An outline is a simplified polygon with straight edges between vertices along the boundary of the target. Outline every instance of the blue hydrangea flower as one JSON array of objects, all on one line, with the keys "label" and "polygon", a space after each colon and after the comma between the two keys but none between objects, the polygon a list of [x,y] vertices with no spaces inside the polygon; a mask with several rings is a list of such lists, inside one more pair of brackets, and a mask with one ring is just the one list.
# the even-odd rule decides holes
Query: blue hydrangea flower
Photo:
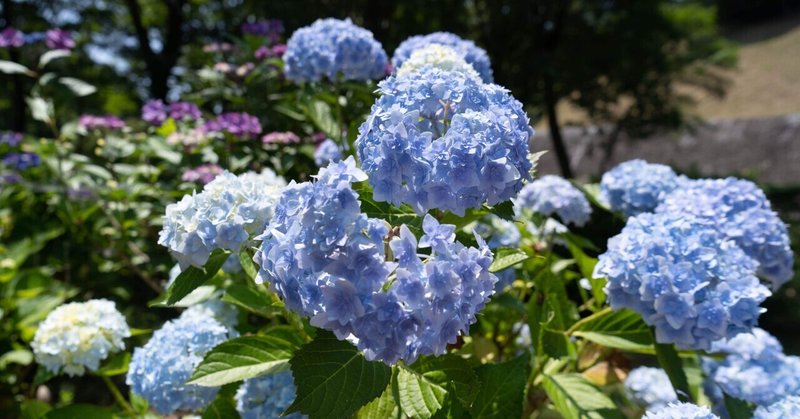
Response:
[{"label": "blue hydrangea flower", "polygon": [[677,212],[690,214],[704,218],[714,223],[721,232],[734,241],[750,256],[759,262],[758,274],[771,283],[772,289],[776,290],[793,277],[794,258],[786,226],[771,208],[769,202],[761,189],[752,182],[734,178],[725,179],[707,179],[688,181],[672,193],[666,196],[663,203],[657,208],[657,212]]},{"label": "blue hydrangea flower", "polygon": [[252,236],[261,233],[272,216],[273,207],[280,191],[285,184],[284,180],[266,168],[260,175],[252,172],[237,176],[226,171],[204,186],[203,192],[185,196],[177,203],[168,205],[158,243],[168,248],[184,270],[190,265],[201,267],[206,263],[211,252],[216,249],[228,249],[238,253],[243,243]]},{"label": "blue hydrangea flower", "polygon": [[319,144],[316,149],[314,155],[314,160],[318,167],[325,167],[331,162],[336,162],[342,159],[342,152],[337,143],[331,139],[327,139]]},{"label": "blue hydrangea flower", "polygon": [[707,407],[703,407],[688,403],[671,403],[666,406],[646,412],[642,419],[720,419],[719,416],[713,414]]},{"label": "blue hydrangea flower", "polygon": [[767,405],[778,401],[785,396],[800,394],[800,357],[785,355],[781,346],[777,339],[761,329],[755,328],[753,332],[740,334],[726,341],[715,342],[710,351],[729,354],[723,359],[719,361],[709,358],[703,359],[703,368],[707,378],[705,389],[710,398],[718,404],[723,405],[722,394],[723,392],[735,398],[759,405]]},{"label": "blue hydrangea flower", "polygon": [[343,20],[329,18],[317,20],[309,26],[298,29],[292,34],[287,43],[287,49],[283,57],[285,64],[284,70],[287,79],[296,82],[318,81],[324,78],[335,81],[340,76],[346,80],[368,80],[382,78],[386,73],[388,58],[380,43],[374,39],[370,31],[355,25],[349,19]]},{"label": "blue hydrangea flower", "polygon": [[307,417],[299,413],[294,413],[284,416],[280,416],[294,401],[296,394],[296,388],[290,371],[278,373],[245,380],[238,390],[235,397],[237,410],[243,419],[266,419],[284,417],[290,419],[299,419]]},{"label": "blue hydrangea flower", "polygon": [[641,314],[646,323],[655,326],[657,342],[674,344],[683,349],[709,349],[712,342],[752,330],[762,310],[758,305],[772,293],[760,283],[755,275],[757,263],[731,241],[725,239],[713,225],[703,219],[682,213],[645,214],[630,218],[620,234],[608,240],[608,250],[600,256],[594,272],[595,277],[608,277],[606,291],[610,305],[615,309],[629,308]]},{"label": "blue hydrangea flower", "polygon": [[800,396],[789,396],[767,406],[760,406],[754,411],[753,419],[773,419],[796,418],[800,418]]},{"label": "blue hydrangea flower", "polygon": [[31,345],[37,362],[51,372],[57,374],[62,371],[71,376],[83,376],[86,370],[95,371],[99,368],[100,363],[112,353],[124,350],[125,346],[123,339],[132,335],[123,315],[116,308],[114,302],[102,298],[81,303],[70,303],[62,305],[53,310],[38,327]]},{"label": "blue hydrangea flower", "polygon": [[665,371],[659,368],[643,367],[639,367],[630,371],[624,383],[624,386],[631,401],[649,410],[658,410],[670,403],[678,401],[677,396]]},{"label": "blue hydrangea flower", "polygon": [[208,351],[235,335],[219,322],[205,313],[186,311],[177,319],[165,323],[162,328],[154,332],[150,340],[142,347],[134,349],[126,380],[132,392],[147,400],[150,406],[160,414],[166,415],[178,412],[194,412],[202,409],[212,402],[220,388],[214,387],[205,387],[186,384],[193,371]]},{"label": "blue hydrangea flower", "polygon": [[564,224],[572,224],[579,227],[584,225],[590,219],[592,210],[590,205],[583,193],[568,181],[558,176],[546,175],[526,185],[513,200],[515,213],[519,217],[525,217],[533,213],[549,216],[557,215]]},{"label": "blue hydrangea flower", "polygon": [[[256,281],[270,283],[270,287],[284,300],[287,308],[311,318],[311,324],[333,331],[339,338],[351,340],[371,359],[379,359],[390,364],[402,359],[411,364],[420,355],[439,354],[475,321],[475,315],[485,304],[497,279],[487,271],[492,261],[491,252],[479,237],[480,249],[468,248],[455,241],[455,226],[441,225],[432,217],[426,217],[423,224],[425,235],[418,241],[406,226],[401,226],[399,236],[392,239],[390,246],[396,262],[387,261],[384,239],[390,231],[384,221],[369,218],[361,212],[357,193],[350,187],[353,182],[366,180],[366,174],[355,167],[354,159],[350,157],[344,161],[333,163],[320,170],[314,183],[291,184],[285,188],[277,204],[274,216],[261,238],[263,242],[253,259],[260,267]],[[429,254],[421,257],[417,248],[430,248]]]},{"label": "blue hydrangea flower", "polygon": [[483,84],[461,73],[427,66],[401,77],[393,75],[379,84],[380,97],[373,106],[367,120],[361,125],[356,143],[363,169],[368,173],[374,199],[396,205],[409,204],[420,214],[436,208],[463,215],[466,209],[479,207],[485,202],[491,205],[510,199],[522,188],[524,180],[529,180],[528,144],[533,132],[521,104],[499,86]]},{"label": "blue hydrangea flower", "polygon": [[401,43],[395,51],[392,60],[392,64],[395,69],[399,69],[412,55],[416,51],[431,45],[440,45],[448,47],[456,52],[477,71],[484,82],[489,83],[493,83],[493,74],[489,57],[485,50],[479,47],[473,41],[465,40],[454,34],[446,32],[436,32],[426,35],[419,35],[410,37]]},{"label": "blue hydrangea flower", "polygon": [[681,180],[670,167],[659,164],[653,164],[637,159],[621,163],[603,175],[601,181],[601,199],[608,203],[612,210],[621,212],[627,217],[653,211],[671,191],[678,187]]},{"label": "blue hydrangea flower", "polygon": [[205,316],[214,318],[229,330],[234,331],[238,323],[238,310],[232,305],[224,302],[216,298],[213,298],[188,307],[184,312],[183,315],[188,317]]},{"label": "blue hydrangea flower", "polygon": [[[503,219],[496,215],[492,214],[483,218],[472,227],[472,232],[482,237],[483,239],[488,241],[487,246],[492,250],[502,247],[518,247],[521,240],[521,235],[517,226],[514,222]],[[516,278],[516,272],[514,268],[507,268],[494,274],[498,277],[498,281],[495,285],[495,290],[499,292],[511,285]]]}]

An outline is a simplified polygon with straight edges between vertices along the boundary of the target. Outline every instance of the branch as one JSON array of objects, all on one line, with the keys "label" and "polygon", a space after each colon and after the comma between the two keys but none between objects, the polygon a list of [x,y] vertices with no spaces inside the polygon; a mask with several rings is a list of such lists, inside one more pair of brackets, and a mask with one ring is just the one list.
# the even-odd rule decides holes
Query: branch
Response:
[{"label": "branch", "polygon": [[140,49],[144,57],[145,61],[150,62],[156,58],[151,48],[148,34],[142,20],[142,12],[138,0],[126,0],[126,4],[129,12],[130,17],[133,23]]}]

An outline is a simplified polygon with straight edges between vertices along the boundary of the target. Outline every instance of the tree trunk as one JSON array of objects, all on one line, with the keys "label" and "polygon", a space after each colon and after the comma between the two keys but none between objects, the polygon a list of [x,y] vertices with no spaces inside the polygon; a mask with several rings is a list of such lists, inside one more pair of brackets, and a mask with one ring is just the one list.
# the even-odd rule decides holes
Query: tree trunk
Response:
[{"label": "tree trunk", "polygon": [[[24,80],[21,75],[16,74],[12,76],[13,87],[11,94],[12,98],[11,109],[11,129],[17,132],[24,132],[26,123],[26,108],[24,86]],[[7,26],[13,26],[13,5],[12,0],[3,0],[3,16]],[[11,61],[20,62],[20,55],[18,49],[14,48],[8,48]]]},{"label": "tree trunk", "polygon": [[571,168],[569,156],[561,134],[557,118],[556,103],[556,98],[553,85],[553,78],[549,75],[545,75],[543,80],[544,82],[544,93],[545,105],[550,134],[557,159],[563,177],[568,178],[573,178],[573,173]]}]

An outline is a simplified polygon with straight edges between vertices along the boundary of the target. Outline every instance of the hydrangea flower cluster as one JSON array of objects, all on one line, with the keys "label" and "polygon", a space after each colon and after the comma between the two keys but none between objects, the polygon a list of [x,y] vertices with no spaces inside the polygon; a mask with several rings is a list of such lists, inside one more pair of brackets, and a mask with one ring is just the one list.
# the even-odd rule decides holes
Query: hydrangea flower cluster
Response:
[{"label": "hydrangea flower cluster", "polygon": [[326,166],[331,162],[336,162],[340,160],[342,156],[342,152],[337,143],[331,139],[327,139],[319,144],[315,150],[314,156],[314,160],[318,167],[322,167]]},{"label": "hydrangea flower cluster", "polygon": [[[488,241],[488,247],[493,250],[502,247],[518,247],[521,239],[521,235],[519,230],[514,222],[503,219],[496,215],[490,214],[478,222],[472,227],[472,231]],[[499,292],[503,290],[510,285],[516,278],[516,270],[513,268],[507,268],[494,274],[498,277],[498,281],[495,285],[495,290]]]},{"label": "hydrangea flower cluster", "polygon": [[123,129],[127,125],[119,118],[112,115],[101,116],[95,115],[82,115],[79,119],[79,126],[87,130],[102,129]]},{"label": "hydrangea flower cluster", "polygon": [[114,302],[103,299],[96,299],[80,303],[70,303],[62,305],[53,310],[38,327],[31,345],[37,362],[51,372],[57,374],[62,371],[71,376],[82,376],[86,370],[95,371],[99,368],[99,364],[112,353],[124,350],[125,346],[123,339],[132,335],[123,315],[116,308]]},{"label": "hydrangea flower cluster", "polygon": [[[496,277],[488,272],[492,254],[479,237],[480,249],[466,247],[455,241],[455,226],[441,225],[431,216],[426,216],[423,225],[425,234],[419,242],[405,225],[400,227],[398,236],[389,243],[397,262],[386,261],[384,238],[389,231],[384,221],[369,218],[361,212],[357,194],[351,187],[351,183],[366,180],[366,174],[355,167],[353,157],[344,161],[333,163],[320,170],[315,183],[291,184],[284,189],[260,248],[253,259],[260,267],[256,281],[269,282],[271,287],[284,301],[287,308],[309,317],[313,325],[333,331],[341,339],[350,339],[363,351],[368,359],[379,359],[390,364],[402,359],[411,364],[419,355],[443,353],[447,344],[454,342],[459,333],[465,333],[491,294]],[[431,248],[430,254],[421,260],[417,248]]]},{"label": "hydrangea flower cluster", "polygon": [[477,72],[485,83],[493,83],[493,74],[489,57],[485,50],[477,46],[471,41],[465,40],[454,34],[446,32],[437,32],[426,35],[419,35],[410,37],[401,43],[395,51],[391,61],[394,68],[401,69],[405,62],[411,58],[414,52],[433,44],[447,47],[453,50],[458,54],[477,71]]},{"label": "hydrangea flower cluster", "polygon": [[318,20],[308,26],[296,30],[289,39],[284,57],[286,78],[296,83],[318,81],[324,78],[334,81],[340,76],[346,80],[368,80],[381,78],[385,73],[388,58],[380,43],[374,39],[370,31],[355,25],[349,19],[343,20],[330,18]]},{"label": "hydrangea flower cluster", "polygon": [[12,147],[17,146],[21,142],[23,138],[23,134],[16,132],[6,131],[4,132],[0,132],[0,144],[4,144],[8,145]]},{"label": "hydrangea flower cluster", "polygon": [[642,213],[654,211],[667,195],[680,185],[680,179],[670,167],[665,165],[648,163],[643,160],[636,159],[621,163],[603,175],[601,181],[601,199],[608,203],[612,210],[621,212],[627,217],[634,216]]},{"label": "hydrangea flower cluster", "polygon": [[0,32],[0,48],[17,48],[23,46],[25,43],[24,36],[22,32],[12,27],[8,27],[1,31]]},{"label": "hydrangea flower cluster", "polygon": [[301,419],[307,417],[299,413],[294,413],[284,416],[280,416],[294,401],[296,394],[296,389],[291,372],[288,371],[245,380],[238,390],[235,396],[237,410],[243,419],[259,419],[284,417],[290,419]]},{"label": "hydrangea flower cluster", "polygon": [[198,182],[203,185],[207,184],[217,177],[220,174],[224,172],[224,169],[219,165],[211,163],[207,163],[188,170],[182,174],[181,179],[186,182]]},{"label": "hydrangea flower cluster", "polygon": [[4,165],[15,168],[20,171],[26,170],[29,168],[39,166],[41,163],[41,159],[38,154],[31,152],[20,152],[22,153],[12,152],[14,153],[9,153],[4,156],[2,161]]},{"label": "hydrangea flower cluster", "polygon": [[766,405],[774,403],[787,396],[800,394],[800,357],[785,355],[779,341],[765,331],[757,328],[751,333],[742,333],[726,341],[716,342],[710,349],[714,352],[721,352],[729,354],[722,360],[704,359],[703,366],[707,377],[706,388],[710,398],[722,405],[722,392],[735,398],[759,405]]},{"label": "hydrangea flower cluster", "polygon": [[284,26],[282,21],[278,19],[272,19],[270,20],[265,20],[253,22],[246,22],[241,25],[241,29],[243,33],[258,36],[267,37],[271,42],[282,33],[284,32]]},{"label": "hydrangea flower cluster", "polygon": [[76,45],[69,32],[58,28],[49,29],[45,34],[45,43],[48,48],[52,50],[72,50]]},{"label": "hydrangea flower cluster", "polygon": [[134,349],[126,380],[132,392],[147,400],[150,406],[160,414],[167,415],[180,411],[189,412],[200,410],[210,404],[220,388],[186,384],[194,369],[209,350],[235,335],[213,317],[198,311],[192,312],[186,311],[177,319],[165,323],[162,328],[154,332],[150,340],[142,347]]},{"label": "hydrangea flower cluster", "polygon": [[256,117],[244,112],[232,112],[225,113],[206,123],[204,127],[207,133],[228,133],[234,136],[241,138],[252,136],[256,136],[261,133],[262,128],[260,123]]},{"label": "hydrangea flower cluster", "polygon": [[679,401],[677,396],[665,371],[659,368],[645,367],[639,367],[630,371],[624,383],[624,386],[629,397],[633,402],[649,410],[658,410],[670,403]]},{"label": "hydrangea flower cluster", "polygon": [[158,243],[168,248],[183,269],[191,265],[201,267],[206,263],[211,252],[216,249],[229,249],[237,252],[243,243],[253,235],[263,232],[272,215],[274,204],[285,181],[266,168],[261,174],[250,172],[237,176],[227,172],[220,174],[212,181],[205,185],[202,192],[184,196],[181,201],[167,206],[165,219]]},{"label": "hydrangea flower cluster", "polygon": [[232,305],[215,298],[213,298],[197,304],[195,304],[187,308],[182,315],[187,317],[196,316],[206,316],[211,317],[218,321],[230,331],[235,331],[238,323],[238,310]]},{"label": "hydrangea flower cluster", "polygon": [[713,414],[707,407],[703,407],[688,403],[671,403],[661,408],[646,412],[642,419],[720,419],[718,415]]},{"label": "hydrangea flower cluster", "polygon": [[431,44],[422,48],[415,50],[397,71],[397,75],[401,77],[410,73],[418,70],[425,66],[432,66],[443,70],[459,72],[476,79],[480,79],[480,77],[473,67],[465,61],[463,57],[454,50],[452,48],[438,44]]},{"label": "hydrangea flower cluster", "polygon": [[267,134],[262,137],[262,143],[267,144],[290,144],[299,143],[300,139],[295,133],[287,131],[288,132],[272,132]]},{"label": "hydrangea flower cluster", "polygon": [[567,180],[555,175],[546,175],[524,186],[517,196],[513,199],[515,214],[519,217],[528,217],[532,212],[548,216],[557,215],[564,224],[572,224],[579,227],[589,221],[592,211],[589,203],[584,194]]},{"label": "hydrangea flower cluster", "polygon": [[759,406],[754,412],[753,419],[774,419],[795,418],[800,417],[800,396],[789,396],[767,406]]},{"label": "hydrangea flower cluster", "polygon": [[434,208],[449,210],[462,216],[467,208],[475,208],[486,202],[491,205],[510,199],[523,187],[523,180],[530,180],[531,163],[528,159],[528,144],[533,132],[521,104],[500,86],[482,83],[461,73],[426,66],[403,77],[391,76],[379,84],[380,97],[373,106],[367,120],[361,125],[356,143],[362,167],[369,175],[374,199],[398,205],[408,203],[420,214]]},{"label": "hydrangea flower cluster", "polygon": [[257,60],[264,60],[269,58],[278,57],[282,57],[285,53],[287,49],[287,44],[277,44],[270,47],[266,46],[261,46],[255,51],[254,56]]},{"label": "hydrangea flower cluster", "polygon": [[607,251],[600,255],[594,273],[595,277],[608,277],[606,291],[610,305],[613,309],[629,308],[641,314],[646,323],[655,326],[656,340],[662,343],[674,343],[682,349],[709,349],[712,342],[752,330],[762,310],[759,305],[771,292],[758,281],[754,273],[758,264],[731,241],[725,239],[715,227],[705,220],[680,213],[644,214],[630,218],[621,233],[609,240]]},{"label": "hydrangea flower cluster", "polygon": [[772,289],[776,290],[793,277],[794,256],[791,249],[787,228],[770,206],[769,202],[761,189],[752,182],[734,178],[725,179],[706,179],[687,181],[684,185],[665,197],[664,201],[655,211],[660,212],[680,212],[694,215],[712,221],[726,237],[733,240],[750,256],[759,262],[758,274],[772,284]]}]

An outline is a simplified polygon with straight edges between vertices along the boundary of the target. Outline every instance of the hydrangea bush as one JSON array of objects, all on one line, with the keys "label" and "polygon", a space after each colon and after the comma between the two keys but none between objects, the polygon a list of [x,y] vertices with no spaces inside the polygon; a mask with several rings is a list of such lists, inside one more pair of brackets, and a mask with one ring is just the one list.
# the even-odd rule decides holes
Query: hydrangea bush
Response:
[{"label": "hydrangea bush", "polygon": [[[146,101],[135,115],[74,112],[93,107],[80,102],[97,88],[63,74],[74,60],[50,63],[80,53],[82,40],[59,28],[27,34],[10,27],[0,32],[0,48],[21,51],[22,62],[0,65],[26,81],[33,130],[0,133],[0,369],[0,417],[152,416],[367,418],[492,417],[587,417],[630,418],[794,417],[800,392],[800,361],[758,324],[768,298],[795,275],[788,231],[766,194],[754,183],[739,179],[689,179],[666,166],[637,160],[619,164],[594,184],[535,173],[537,155],[528,150],[534,135],[524,107],[504,87],[492,83],[490,56],[470,41],[445,32],[408,38],[394,53],[391,67],[378,39],[348,20],[322,19],[288,35],[281,21],[244,21],[237,37],[191,47],[185,72],[175,75],[182,96]],[[58,82],[75,96],[49,96]]]}]

